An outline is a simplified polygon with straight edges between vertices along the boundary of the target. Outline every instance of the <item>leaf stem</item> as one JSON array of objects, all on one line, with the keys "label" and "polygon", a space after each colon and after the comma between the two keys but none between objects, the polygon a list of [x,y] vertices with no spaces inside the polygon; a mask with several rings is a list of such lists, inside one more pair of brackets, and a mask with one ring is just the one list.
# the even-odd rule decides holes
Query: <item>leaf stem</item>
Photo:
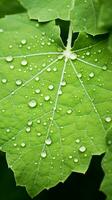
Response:
[{"label": "leaf stem", "polygon": [[69,51],[71,50],[72,42],[72,36],[73,32],[72,29],[72,25],[70,21],[69,30],[67,42],[67,45],[66,50]]}]

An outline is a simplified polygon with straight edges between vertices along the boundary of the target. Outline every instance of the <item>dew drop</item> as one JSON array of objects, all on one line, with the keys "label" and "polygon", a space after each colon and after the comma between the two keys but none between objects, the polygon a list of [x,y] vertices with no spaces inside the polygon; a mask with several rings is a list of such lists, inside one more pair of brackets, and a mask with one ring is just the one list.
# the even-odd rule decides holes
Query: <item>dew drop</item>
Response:
[{"label": "dew drop", "polygon": [[107,66],[105,65],[101,68],[105,71],[107,70]]},{"label": "dew drop", "polygon": [[44,100],[45,98],[45,101],[49,101],[50,100],[50,96],[46,95],[48,96],[45,96]]},{"label": "dew drop", "polygon": [[89,75],[90,78],[93,78],[95,75],[92,71]]},{"label": "dew drop", "polygon": [[81,78],[82,76],[81,72],[80,74],[79,72],[77,75],[78,78]]},{"label": "dew drop", "polygon": [[41,153],[41,157],[44,158],[46,158],[47,154],[46,151],[42,151]]},{"label": "dew drop", "polygon": [[66,81],[62,81],[61,84],[61,86],[66,86]]},{"label": "dew drop", "polygon": [[32,100],[28,102],[29,107],[31,108],[35,108],[37,106],[37,102],[34,100]]},{"label": "dew drop", "polygon": [[5,78],[0,81],[4,84],[8,83],[7,82],[7,78],[6,80]]},{"label": "dew drop", "polygon": [[1,27],[0,29],[0,33],[3,33],[4,31]]},{"label": "dew drop", "polygon": [[23,141],[21,144],[21,148],[22,146],[24,148],[26,145]]},{"label": "dew drop", "polygon": [[15,147],[18,145],[15,143],[12,145]]},{"label": "dew drop", "polygon": [[49,90],[53,90],[54,88],[54,86],[53,85],[49,85],[48,88]]},{"label": "dew drop", "polygon": [[26,131],[28,134],[31,130],[31,128],[30,127],[26,127]]},{"label": "dew drop", "polygon": [[105,121],[109,123],[110,121],[111,123],[112,118],[108,116],[108,117],[105,118]]},{"label": "dew drop", "polygon": [[38,131],[37,136],[39,136],[40,138],[41,134],[40,131],[39,133]]},{"label": "dew drop", "polygon": [[10,69],[14,69],[14,65],[10,65]]},{"label": "dew drop", "polygon": [[21,86],[22,84],[22,80],[16,80],[16,84],[17,86]]},{"label": "dew drop", "polygon": [[69,159],[72,159],[72,156],[70,154]]},{"label": "dew drop", "polygon": [[35,92],[37,94],[41,93],[40,92],[40,89],[36,89]]},{"label": "dew drop", "polygon": [[21,63],[22,66],[26,66],[28,64],[27,60],[22,60]]},{"label": "dew drop", "polygon": [[52,141],[50,137],[46,139],[45,142],[46,145],[51,145]]},{"label": "dew drop", "polygon": [[8,129],[7,127],[6,132],[9,133],[10,131],[9,127]]},{"label": "dew drop", "polygon": [[33,123],[30,119],[27,123],[28,126],[32,126]]},{"label": "dew drop", "polygon": [[110,141],[109,139],[107,142],[108,145],[111,145],[112,143],[111,139]]},{"label": "dew drop", "polygon": [[79,149],[80,153],[81,151],[82,153],[86,151],[86,147],[85,146],[81,146]]},{"label": "dew drop", "polygon": [[86,55],[89,56],[90,54],[89,50],[87,53],[86,51]]},{"label": "dew drop", "polygon": [[6,59],[7,62],[12,62],[13,61],[13,57],[11,56],[7,56]]},{"label": "dew drop", "polygon": [[39,81],[39,77],[36,77],[35,80],[36,81],[38,82]]},{"label": "dew drop", "polygon": [[77,163],[80,161],[76,158],[74,158],[74,162]]},{"label": "dew drop", "polygon": [[24,40],[21,40],[21,44],[24,45],[27,43],[26,39],[22,39]]},{"label": "dew drop", "polygon": [[70,108],[68,111],[67,109],[67,114],[71,114],[72,112],[72,110]]},{"label": "dew drop", "polygon": [[77,54],[73,53],[70,54],[70,59],[73,60],[77,59]]},{"label": "dew drop", "polygon": [[80,143],[80,139],[76,139],[75,141],[77,144]]}]

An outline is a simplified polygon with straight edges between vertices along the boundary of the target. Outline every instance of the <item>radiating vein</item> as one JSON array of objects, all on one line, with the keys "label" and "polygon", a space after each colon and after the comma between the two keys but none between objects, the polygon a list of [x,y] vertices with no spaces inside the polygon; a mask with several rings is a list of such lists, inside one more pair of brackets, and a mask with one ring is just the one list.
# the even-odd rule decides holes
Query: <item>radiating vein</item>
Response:
[{"label": "radiating vein", "polygon": [[[77,60],[83,63],[91,66],[97,68],[101,70],[103,70],[103,68],[102,67],[92,63],[90,63],[86,61],[79,58],[77,58]],[[106,71],[111,72],[112,72],[112,71],[111,71],[107,69]]]},{"label": "radiating vein", "polygon": [[93,108],[98,117],[100,124],[101,124],[104,131],[106,134],[106,131],[103,125],[102,119],[101,118],[96,107],[95,106],[87,90],[83,83],[83,81],[79,78],[78,73],[74,64],[70,59],[70,61],[71,65],[79,81],[81,86],[85,92],[86,95],[90,101]]},{"label": "radiating vein", "polygon": [[[38,76],[42,74],[46,69],[47,71],[47,67],[48,68],[52,65],[58,61],[58,58],[56,59],[44,68],[33,76],[33,77],[28,80],[22,85],[13,91],[14,94],[18,91],[29,83],[33,80]],[[12,96],[12,93],[10,93],[10,94],[0,100],[0,103],[7,99],[8,98]]]}]

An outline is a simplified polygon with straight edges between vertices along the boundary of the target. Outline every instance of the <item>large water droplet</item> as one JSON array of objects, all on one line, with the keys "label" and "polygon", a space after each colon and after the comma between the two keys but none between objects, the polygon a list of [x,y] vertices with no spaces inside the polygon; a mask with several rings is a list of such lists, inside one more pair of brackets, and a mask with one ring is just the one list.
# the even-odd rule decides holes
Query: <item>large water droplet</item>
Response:
[{"label": "large water droplet", "polygon": [[95,75],[92,71],[89,75],[90,78],[93,78]]},{"label": "large water droplet", "polygon": [[30,119],[27,123],[28,126],[32,126],[33,123]]},{"label": "large water droplet", "polygon": [[74,158],[74,162],[77,163],[80,161],[76,158]]},{"label": "large water droplet", "polygon": [[23,141],[21,144],[21,148],[22,146],[24,148],[26,145]]},{"label": "large water droplet", "polygon": [[13,57],[11,56],[7,56],[6,59],[7,62],[12,62],[13,61]]},{"label": "large water droplet", "polygon": [[105,118],[105,121],[109,123],[110,121],[111,123],[112,118],[108,116],[108,117]]},{"label": "large water droplet", "polygon": [[22,80],[16,80],[16,85],[18,86],[22,85]]},{"label": "large water droplet", "polygon": [[49,85],[48,88],[49,90],[53,90],[54,88],[54,86],[53,85]]},{"label": "large water droplet", "polygon": [[86,151],[86,147],[85,146],[81,146],[79,149],[80,153],[81,151],[82,153]]},{"label": "large water droplet", "polygon": [[67,114],[71,114],[72,112],[72,110],[70,108],[68,111],[67,109]]},{"label": "large water droplet", "polygon": [[26,131],[28,134],[31,130],[31,128],[30,127],[26,127]]},{"label": "large water droplet", "polygon": [[7,79],[4,78],[0,81],[4,84],[8,83],[7,82]]},{"label": "large water droplet", "polygon": [[52,141],[50,137],[45,140],[45,144],[49,145],[53,142]]},{"label": "large water droplet", "polygon": [[29,107],[31,108],[35,108],[37,106],[37,102],[34,100],[32,100],[28,102]]},{"label": "large water droplet", "polygon": [[40,89],[36,89],[35,92],[37,94],[41,93],[40,92]]},{"label": "large water droplet", "polygon": [[21,65],[24,66],[26,66],[28,64],[27,59],[26,61],[25,59],[21,61]]},{"label": "large water droplet", "polygon": [[49,97],[48,95],[44,97],[45,101],[49,101],[50,99],[50,95]]},{"label": "large water droplet", "polygon": [[21,44],[24,45],[27,43],[26,39],[22,39],[24,40],[21,40]]},{"label": "large water droplet", "polygon": [[46,151],[42,151],[41,153],[41,157],[44,158],[48,155],[47,154]]}]

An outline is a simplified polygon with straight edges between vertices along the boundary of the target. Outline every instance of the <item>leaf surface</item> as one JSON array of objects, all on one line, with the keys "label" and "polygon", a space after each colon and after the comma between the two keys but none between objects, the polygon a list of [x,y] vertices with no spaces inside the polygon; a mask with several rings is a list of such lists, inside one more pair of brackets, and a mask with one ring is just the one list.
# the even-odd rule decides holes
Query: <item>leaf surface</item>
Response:
[{"label": "leaf surface", "polygon": [[34,196],[42,190],[54,186],[59,182],[65,180],[72,171],[85,173],[88,167],[92,155],[97,155],[105,152],[105,136],[111,124],[106,122],[106,117],[112,113],[112,84],[111,80],[112,74],[112,58],[111,54],[106,47],[107,45],[107,39],[98,40],[88,35],[80,34],[71,52],[66,51],[61,41],[59,28],[53,22],[41,24],[34,21],[29,21],[26,15],[18,15],[8,16],[0,20],[0,74],[0,146],[1,150],[6,152],[8,164],[14,170],[16,181],[18,185],[24,185],[31,196]]},{"label": "leaf surface", "polygon": [[97,25],[98,18],[100,7],[100,2],[95,0],[84,0],[82,3],[82,0],[63,0],[65,1],[56,0],[50,1],[52,0],[44,0],[38,1],[40,0],[34,0],[33,2],[30,0],[19,0],[24,7],[28,10],[29,17],[32,19],[36,19],[40,21],[41,22],[53,20],[59,18],[64,20],[68,20],[72,21],[73,29],[76,32],[86,32],[95,35],[104,32],[104,30],[100,29]]}]

